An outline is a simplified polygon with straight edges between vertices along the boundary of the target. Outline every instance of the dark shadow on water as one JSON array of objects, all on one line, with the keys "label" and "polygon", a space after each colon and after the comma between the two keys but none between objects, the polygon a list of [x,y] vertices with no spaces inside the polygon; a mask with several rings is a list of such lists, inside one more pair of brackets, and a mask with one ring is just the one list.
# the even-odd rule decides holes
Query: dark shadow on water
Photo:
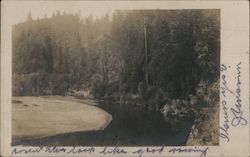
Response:
[{"label": "dark shadow on water", "polygon": [[97,131],[77,132],[53,136],[39,139],[14,141],[11,145],[21,145],[44,146],[89,146],[93,145],[98,146],[114,146],[118,145],[123,146],[160,146],[164,145],[169,146],[180,146],[185,145],[186,142],[193,124],[193,119],[187,119],[183,121],[179,129],[172,129],[172,126],[165,121],[162,114],[150,111],[144,112],[140,109],[132,105],[127,105],[124,107],[122,107],[118,104],[107,101],[101,101],[98,106],[106,111],[112,115],[113,119],[109,125],[103,130]]}]

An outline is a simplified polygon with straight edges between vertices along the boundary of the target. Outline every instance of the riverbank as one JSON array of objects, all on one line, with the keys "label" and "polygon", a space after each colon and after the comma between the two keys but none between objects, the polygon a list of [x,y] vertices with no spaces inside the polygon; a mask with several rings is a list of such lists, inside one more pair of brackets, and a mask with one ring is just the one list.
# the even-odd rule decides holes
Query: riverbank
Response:
[{"label": "riverbank", "polygon": [[[198,115],[192,128],[188,139],[186,145],[190,146],[205,145],[218,145],[219,143],[219,103],[215,103],[217,104],[210,108],[206,108],[202,109]],[[205,121],[203,120],[206,119]]]},{"label": "riverbank", "polygon": [[93,104],[93,106],[82,102],[72,101],[71,99],[67,100],[67,97],[62,99],[54,97],[13,97],[12,108],[12,142],[17,140],[28,139],[33,139],[62,134],[74,132],[96,130],[102,130],[112,121],[112,116],[104,110],[99,108],[94,105],[94,102],[89,102]]}]

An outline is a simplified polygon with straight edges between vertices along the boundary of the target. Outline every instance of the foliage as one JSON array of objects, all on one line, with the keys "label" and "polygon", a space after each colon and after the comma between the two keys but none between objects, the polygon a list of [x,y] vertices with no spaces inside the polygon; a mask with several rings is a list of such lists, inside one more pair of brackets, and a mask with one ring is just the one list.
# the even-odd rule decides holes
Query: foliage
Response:
[{"label": "foliage", "polygon": [[196,110],[196,118],[195,123],[191,131],[189,139],[187,142],[187,145],[218,145],[219,143],[219,127],[218,129],[219,123],[219,80],[217,80],[217,81],[209,85],[204,83],[204,81],[201,81],[198,91],[201,103],[204,104],[200,108]]},{"label": "foliage", "polygon": [[[91,15],[82,19],[79,13],[75,15],[57,11],[52,17],[47,17],[37,20],[32,19],[30,14],[25,22],[13,25],[13,95],[64,95],[71,90],[91,90],[93,95],[97,97],[135,95],[139,96],[138,100],[148,109],[153,110],[158,110],[166,104],[168,99],[179,99],[188,100],[190,94],[196,95],[199,90],[197,86],[202,79],[209,84],[218,79],[219,75],[219,33],[219,14],[218,10],[118,10],[112,14],[112,16],[107,15],[94,19]],[[147,38],[148,64],[146,65],[145,58],[145,48],[144,27],[146,27]],[[146,66],[148,67],[149,83],[145,85],[145,80]],[[205,95],[199,99],[206,99]]]}]

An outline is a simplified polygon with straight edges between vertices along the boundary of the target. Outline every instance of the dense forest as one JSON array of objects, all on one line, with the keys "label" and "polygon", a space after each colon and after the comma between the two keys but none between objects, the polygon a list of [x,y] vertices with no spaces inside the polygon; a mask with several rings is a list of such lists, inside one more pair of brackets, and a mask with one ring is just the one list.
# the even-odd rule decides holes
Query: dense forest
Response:
[{"label": "dense forest", "polygon": [[111,98],[119,101],[124,104],[131,101],[143,106],[147,109],[165,112],[170,111],[169,106],[175,106],[180,109],[183,106],[209,106],[217,104],[219,97],[220,31],[220,21],[219,10],[122,10],[118,10],[111,15],[107,14],[102,17],[97,18],[92,16],[85,17],[81,17],[80,13],[74,14],[57,11],[50,17],[45,16],[43,19],[33,19],[30,12],[25,22],[13,25],[13,95],[18,96],[22,96],[31,95],[35,96],[48,95],[73,95],[80,91],[89,91],[94,98]]}]

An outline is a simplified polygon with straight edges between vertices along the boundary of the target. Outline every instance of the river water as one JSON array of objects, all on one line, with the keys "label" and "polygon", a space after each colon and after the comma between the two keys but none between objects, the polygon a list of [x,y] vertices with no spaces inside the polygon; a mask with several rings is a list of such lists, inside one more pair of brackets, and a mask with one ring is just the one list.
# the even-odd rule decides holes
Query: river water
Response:
[{"label": "river water", "polygon": [[71,133],[38,139],[17,141],[11,145],[21,145],[44,146],[105,146],[148,146],[180,146],[185,145],[186,142],[193,124],[193,119],[184,119],[173,128],[173,126],[165,121],[161,113],[158,113],[150,111],[144,111],[134,105],[130,105],[122,106],[116,103],[109,101],[99,101],[98,106],[106,111],[111,114],[113,118],[111,122],[104,130],[79,132]]}]

